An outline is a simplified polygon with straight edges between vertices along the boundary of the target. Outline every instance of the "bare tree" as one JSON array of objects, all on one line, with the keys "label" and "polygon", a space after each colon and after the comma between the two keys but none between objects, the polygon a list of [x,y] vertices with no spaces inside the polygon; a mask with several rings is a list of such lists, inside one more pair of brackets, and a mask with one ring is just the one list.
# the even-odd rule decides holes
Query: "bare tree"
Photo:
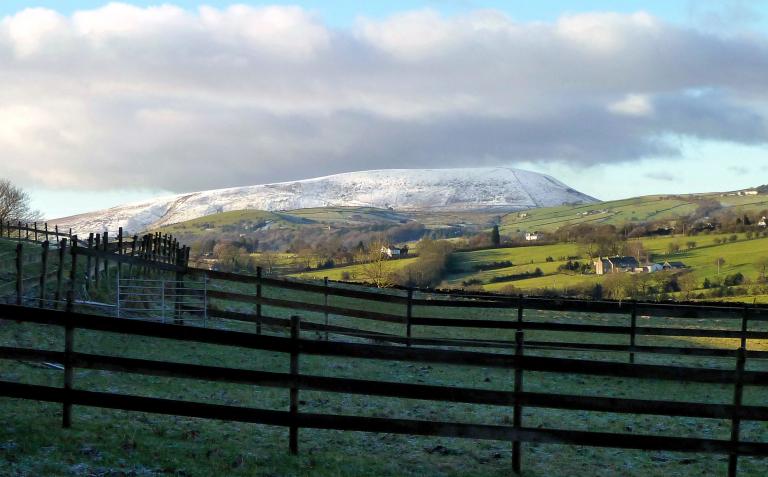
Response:
[{"label": "bare tree", "polygon": [[258,266],[262,267],[263,270],[266,275],[273,275],[275,267],[278,258],[276,253],[272,251],[266,250],[258,254]]},{"label": "bare tree", "polygon": [[620,302],[625,298],[632,295],[633,292],[632,287],[632,277],[624,273],[612,273],[607,275],[607,276],[603,282],[603,288],[610,299],[611,298]]},{"label": "bare tree", "polygon": [[18,221],[27,222],[40,220],[41,216],[40,212],[32,209],[29,195],[22,189],[16,186],[10,181],[6,179],[0,179],[0,221],[6,222],[10,221],[13,222]]},{"label": "bare tree", "polygon": [[765,282],[768,275],[768,257],[762,257],[756,259],[753,264],[758,272],[758,280]]},{"label": "bare tree", "polygon": [[643,245],[642,241],[638,240],[631,240],[626,242],[624,246],[624,252],[626,255],[634,257],[640,264],[647,262],[648,254]]},{"label": "bare tree", "polygon": [[721,274],[720,273],[721,266],[725,264],[725,259],[722,257],[718,257],[717,259],[716,257],[715,263],[717,267],[717,275]]},{"label": "bare tree", "polygon": [[686,300],[689,300],[693,291],[698,288],[698,283],[693,273],[689,272],[682,275],[678,277],[677,281],[680,288],[683,293]]},{"label": "bare tree", "polygon": [[393,286],[394,282],[394,278],[386,256],[382,251],[385,242],[375,242],[370,245],[367,251],[362,251],[358,257],[358,261],[361,262],[360,269],[360,275],[366,281],[371,283],[380,288]]}]

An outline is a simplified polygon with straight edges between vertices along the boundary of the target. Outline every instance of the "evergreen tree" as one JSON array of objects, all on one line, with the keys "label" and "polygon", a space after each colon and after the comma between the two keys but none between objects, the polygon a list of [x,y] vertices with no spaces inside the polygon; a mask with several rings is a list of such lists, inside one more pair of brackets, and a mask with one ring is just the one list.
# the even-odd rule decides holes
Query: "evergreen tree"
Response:
[{"label": "evergreen tree", "polygon": [[498,247],[501,243],[500,234],[499,230],[498,225],[494,225],[491,235],[491,241],[494,247]]}]

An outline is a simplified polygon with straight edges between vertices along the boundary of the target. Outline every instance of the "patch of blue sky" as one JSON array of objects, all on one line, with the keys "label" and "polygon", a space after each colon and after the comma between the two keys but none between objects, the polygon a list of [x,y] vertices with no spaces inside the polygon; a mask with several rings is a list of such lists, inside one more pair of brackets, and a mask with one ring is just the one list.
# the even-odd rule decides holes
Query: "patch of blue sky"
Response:
[{"label": "patch of blue sky", "polygon": [[[489,0],[485,1],[465,0],[444,0],[438,1],[410,0],[377,1],[341,0],[322,1],[316,0],[273,0],[266,2],[257,2],[245,0],[127,0],[122,2],[143,7],[169,4],[192,10],[202,5],[223,8],[233,4],[243,4],[255,6],[276,5],[296,5],[318,14],[321,19],[331,26],[345,27],[353,24],[357,17],[383,18],[405,11],[423,9],[432,9],[448,16],[460,14],[475,10],[492,9],[499,10],[520,21],[552,21],[565,14],[589,12],[607,12],[626,13],[644,11],[670,22],[683,23],[738,24],[768,25],[768,2],[729,0],[724,1],[708,0],[581,0],[577,2],[563,0],[519,1]],[[40,0],[33,2],[26,0],[2,0],[0,4],[0,16],[9,15],[32,6],[52,9],[64,14],[70,14],[78,10],[95,9],[110,2],[103,0]]]}]

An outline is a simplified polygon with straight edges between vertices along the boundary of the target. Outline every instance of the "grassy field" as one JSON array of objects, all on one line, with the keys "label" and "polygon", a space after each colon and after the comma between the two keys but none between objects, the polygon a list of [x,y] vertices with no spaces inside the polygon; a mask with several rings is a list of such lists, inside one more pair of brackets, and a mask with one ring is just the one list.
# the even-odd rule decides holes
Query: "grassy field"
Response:
[{"label": "grassy field", "polygon": [[[315,430],[300,430],[300,457],[290,457],[287,452],[287,430],[273,427],[75,407],[73,430],[60,429],[60,406],[0,398],[0,463],[6,475],[22,476],[119,475],[199,476],[218,475],[249,476],[359,476],[493,476],[510,475],[510,447],[509,443]],[[724,475],[727,462],[724,456],[588,448],[560,445],[524,444],[523,470],[525,476],[582,475],[610,476]],[[288,407],[288,390],[171,379],[81,369],[75,373],[75,388],[282,410]],[[288,371],[288,357],[282,354],[78,330],[75,349],[82,352],[283,372]],[[505,390],[512,389],[513,374],[509,370],[302,356],[301,372],[322,375]],[[416,419],[434,419],[493,424],[510,424],[510,410],[505,407],[444,403],[301,391],[301,411]],[[733,390],[727,386],[525,372],[526,391],[709,402],[731,402]],[[523,425],[589,430],[728,439],[731,426],[726,421],[525,408]],[[62,350],[63,332],[36,325],[0,322],[0,345]],[[62,372],[18,361],[0,361],[0,379],[38,384],[61,386]],[[611,324],[626,324],[626,317],[528,311],[525,320]],[[415,337],[470,337],[512,340],[512,331],[413,328]],[[733,359],[639,355],[637,362],[732,368]],[[530,331],[525,339],[554,339],[624,343],[627,336],[587,335]],[[332,316],[331,323],[402,334],[402,325]],[[638,344],[736,346],[733,340],[676,340],[670,337],[640,338]],[[529,353],[566,357],[626,361],[626,353],[533,351]],[[439,316],[505,318],[507,310],[454,310]],[[319,303],[320,296],[265,287],[264,295]],[[739,475],[764,476],[765,460],[741,458]],[[745,421],[742,434],[753,440],[766,440],[767,425]],[[738,323],[721,320],[678,321],[688,326],[738,327]],[[758,388],[747,388],[745,403],[768,405],[768,396]],[[367,308],[373,305],[360,300],[332,297],[330,305]],[[246,312],[253,311],[253,305],[215,300],[213,305]],[[252,285],[215,282],[211,286],[253,293]],[[376,305],[377,312],[404,313],[402,305]],[[253,325],[219,321],[217,326],[250,331]],[[292,311],[265,306],[265,315],[287,317]],[[415,316],[432,316],[437,312],[429,307],[415,307]],[[673,320],[647,319],[642,324],[674,326]],[[322,314],[301,312],[303,320],[322,321]],[[768,350],[768,343],[749,341],[750,349]],[[760,362],[750,362],[750,369],[768,369]]]},{"label": "grassy field", "polygon": [[703,198],[716,200],[726,207],[737,207],[745,211],[758,211],[768,208],[768,200],[763,196],[723,196],[719,194],[698,194],[691,196],[662,196],[656,195],[576,206],[563,206],[534,209],[520,213],[516,212],[505,215],[502,219],[501,232],[509,234],[526,231],[535,231],[550,232],[564,226],[587,222],[621,225],[626,222],[668,220],[694,212],[698,206],[695,201]]},{"label": "grassy field", "polygon": [[[366,282],[368,280],[364,271],[366,265],[357,264],[348,266],[290,274],[291,278],[314,279],[319,280],[327,277],[331,280],[342,280]],[[409,265],[414,263],[418,258],[406,258],[394,260],[390,260],[384,263],[384,268],[389,272],[396,272],[403,269]]]},{"label": "grassy field", "polygon": [[[560,290],[586,283],[600,283],[605,277],[557,271],[558,266],[564,263],[566,257],[577,257],[582,264],[587,261],[577,244],[556,244],[540,246],[492,249],[452,254],[453,272],[447,276],[444,286],[457,288],[464,282],[474,279],[482,281],[485,290],[498,291],[511,284],[524,291],[545,288]],[[700,286],[706,278],[713,280],[741,272],[749,281],[758,278],[759,272],[753,263],[760,258],[768,258],[768,238],[751,239],[747,240],[744,234],[735,234],[738,241],[732,242],[727,240],[732,234],[712,234],[693,237],[679,236],[658,237],[637,239],[643,242],[645,249],[652,253],[654,261],[681,261],[690,268]],[[533,271],[537,268],[541,269],[545,276],[506,282],[490,283],[492,278]],[[490,263],[510,261],[513,266],[484,271],[476,271],[475,267]],[[678,244],[683,248],[679,253],[668,254],[668,245],[673,242]],[[749,295],[749,297],[730,297],[737,300],[762,301],[764,297]],[[719,257],[725,260],[718,273],[716,261]],[[686,249],[687,241],[696,241],[696,248]],[[717,245],[714,240],[724,241]],[[554,261],[546,261],[549,256]]]}]

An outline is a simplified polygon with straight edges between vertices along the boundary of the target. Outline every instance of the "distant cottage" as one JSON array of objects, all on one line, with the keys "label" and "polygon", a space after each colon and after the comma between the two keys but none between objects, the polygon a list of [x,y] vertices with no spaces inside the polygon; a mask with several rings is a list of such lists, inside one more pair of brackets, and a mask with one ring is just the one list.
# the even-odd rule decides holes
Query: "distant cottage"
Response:
[{"label": "distant cottage", "polygon": [[385,255],[389,258],[399,258],[408,254],[408,247],[404,246],[401,248],[393,246],[382,246],[381,251],[381,255]]},{"label": "distant cottage", "polygon": [[681,269],[686,268],[686,266],[683,262],[675,261],[672,262],[666,261],[662,264],[661,264],[663,269],[666,270],[670,270]]},{"label": "distant cottage", "polygon": [[526,232],[525,235],[525,240],[528,241],[536,241],[540,239],[541,235],[537,232]]},{"label": "distant cottage", "polygon": [[634,257],[622,256],[617,256],[613,257],[607,257],[605,258],[601,257],[598,259],[593,261],[596,275],[601,275],[613,273],[628,272],[633,272],[641,266]]},{"label": "distant cottage", "polygon": [[594,268],[597,275],[601,275],[613,273],[652,273],[667,270],[676,270],[688,268],[683,262],[675,261],[666,261],[662,263],[648,263],[641,266],[634,257],[621,256],[605,257],[601,257],[593,261]]}]

